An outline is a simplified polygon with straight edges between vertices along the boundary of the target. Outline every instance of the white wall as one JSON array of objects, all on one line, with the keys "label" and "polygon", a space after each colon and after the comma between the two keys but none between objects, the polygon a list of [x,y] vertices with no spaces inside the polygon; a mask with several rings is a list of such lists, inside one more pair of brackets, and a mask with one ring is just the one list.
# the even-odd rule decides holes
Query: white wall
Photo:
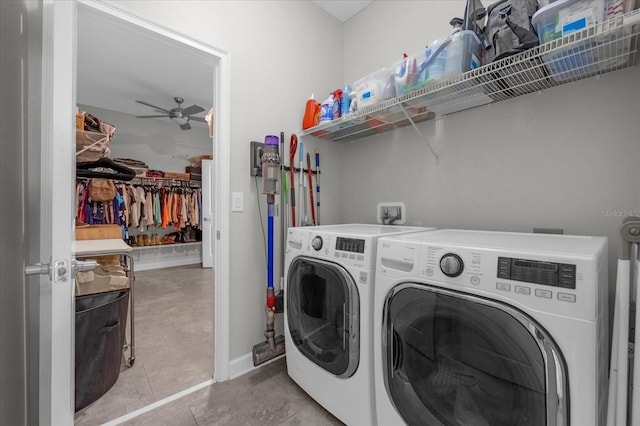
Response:
[{"label": "white wall", "polygon": [[[264,196],[256,193],[253,179],[249,175],[249,144],[251,140],[264,141],[264,135],[286,133],[287,150],[291,133],[300,131],[305,101],[313,91],[318,99],[343,84],[343,25],[310,2],[288,1],[163,1],[160,8],[157,2],[120,0],[113,3],[142,17],[230,53],[231,73],[231,192],[242,192],[244,196],[244,212],[231,214],[230,270],[230,356],[232,360],[250,352],[253,345],[264,341],[263,333],[265,325],[264,311],[266,280],[265,252],[258,210],[258,199],[266,216]],[[322,170],[322,219],[325,224],[341,221],[342,145],[311,139],[305,151],[320,147]],[[276,261],[276,277],[280,276],[280,262]],[[281,317],[276,332],[283,333]]]},{"label": "white wall", "polygon": [[[319,145],[322,158],[322,223],[375,222],[375,205],[381,201],[403,201],[407,204],[409,223],[445,227],[528,231],[535,227],[562,227],[566,233],[604,235],[610,239],[610,277],[615,275],[615,257],[621,218],[606,212],[640,209],[640,193],[634,172],[640,152],[635,143],[640,130],[639,70],[635,68],[476,109],[418,125],[439,153],[441,160],[437,163],[410,127],[349,143],[334,143],[306,137],[304,141],[312,151]],[[245,194],[245,211],[231,215],[231,360],[249,352],[252,345],[263,340],[264,316],[265,257],[256,198],[260,199],[264,211],[264,196],[257,194],[249,174],[249,142],[285,130],[288,148],[289,134],[299,131],[305,101],[312,91],[320,99],[331,90],[397,60],[403,52],[417,52],[432,40],[445,37],[450,33],[449,19],[464,13],[464,0],[446,1],[375,1],[343,26],[311,3],[282,1],[268,2],[221,1],[211,2],[166,2],[162,9],[147,1],[121,1],[121,6],[153,21],[230,52],[232,73],[231,128],[231,191]]]},{"label": "white wall", "polygon": [[[640,132],[640,70],[636,67],[463,112],[417,125],[441,157],[437,163],[411,127],[345,144],[343,162],[352,166],[344,170],[343,215],[345,222],[374,221],[376,204],[382,201],[405,201],[408,212],[408,223],[432,226],[513,231],[531,231],[533,227],[557,227],[569,234],[603,235],[609,237],[610,283],[613,290],[621,211],[640,211],[640,180],[637,173],[640,156],[638,137]],[[388,59],[410,41],[438,38],[431,30],[439,24],[431,19],[448,19],[450,15],[441,16],[441,3],[453,6],[458,3],[461,16],[465,2],[394,2],[376,1],[351,20],[345,33],[345,74],[363,73],[357,62],[376,67],[372,56]],[[389,16],[401,6],[406,16],[423,16],[423,28],[397,24],[383,35],[384,43],[377,40],[379,33],[371,32],[373,39],[355,36],[389,23]]]}]

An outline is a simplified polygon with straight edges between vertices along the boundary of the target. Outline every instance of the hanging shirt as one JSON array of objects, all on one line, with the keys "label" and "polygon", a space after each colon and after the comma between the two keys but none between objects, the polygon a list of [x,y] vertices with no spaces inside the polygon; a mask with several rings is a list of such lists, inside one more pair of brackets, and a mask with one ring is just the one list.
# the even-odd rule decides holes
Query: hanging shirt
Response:
[{"label": "hanging shirt", "polygon": [[161,204],[160,200],[161,196],[160,192],[155,192],[154,195],[154,224],[156,227],[161,226],[162,222]]},{"label": "hanging shirt", "polygon": [[136,187],[136,192],[137,192],[136,196],[140,203],[139,210],[139,218],[138,231],[145,232],[145,227],[148,223],[146,213],[147,215],[146,208],[146,195],[145,191],[143,187]]}]

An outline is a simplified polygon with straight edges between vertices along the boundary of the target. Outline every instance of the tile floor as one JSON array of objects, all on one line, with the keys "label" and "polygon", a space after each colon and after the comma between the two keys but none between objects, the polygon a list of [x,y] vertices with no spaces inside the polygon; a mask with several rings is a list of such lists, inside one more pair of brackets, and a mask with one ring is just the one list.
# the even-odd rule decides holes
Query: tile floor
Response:
[{"label": "tile floor", "polygon": [[[123,367],[118,380],[114,387],[95,403],[76,413],[75,422],[77,426],[100,425],[212,378],[213,358],[213,269],[203,269],[198,265],[187,266],[136,272],[135,293],[136,360],[133,368]],[[126,425],[202,426],[207,425],[343,425],[339,421],[315,402],[289,378],[286,372],[286,362],[283,358],[231,381],[214,384],[128,421]]]},{"label": "tile floor", "polygon": [[320,406],[295,384],[287,375],[285,358],[282,358],[231,381],[214,384],[124,423],[128,426],[240,426],[327,426],[343,424]]},{"label": "tile floor", "polygon": [[197,265],[186,266],[136,272],[135,291],[135,362],[133,367],[123,366],[118,380],[112,389],[96,402],[75,414],[75,425],[99,425],[210,379],[213,373],[213,337],[214,275],[212,269],[204,269]]}]

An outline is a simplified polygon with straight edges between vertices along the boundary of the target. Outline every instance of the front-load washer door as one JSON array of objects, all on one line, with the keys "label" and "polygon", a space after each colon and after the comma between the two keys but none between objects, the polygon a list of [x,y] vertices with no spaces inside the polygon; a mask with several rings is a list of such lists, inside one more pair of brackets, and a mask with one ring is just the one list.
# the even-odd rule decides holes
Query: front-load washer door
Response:
[{"label": "front-load washer door", "polygon": [[310,258],[300,257],[293,261],[288,271],[287,298],[287,321],[291,337],[298,350],[310,360],[325,370],[338,377],[347,378],[354,374],[358,367],[360,334],[359,330],[360,304],[358,291],[354,280],[345,268],[337,264]]},{"label": "front-load washer door", "polygon": [[382,345],[386,391],[399,414],[410,425],[470,425],[483,426],[516,425],[521,426],[568,425],[568,387],[566,379],[566,366],[558,348],[546,331],[533,320],[518,310],[495,301],[421,284],[400,284],[388,294],[384,307]]}]

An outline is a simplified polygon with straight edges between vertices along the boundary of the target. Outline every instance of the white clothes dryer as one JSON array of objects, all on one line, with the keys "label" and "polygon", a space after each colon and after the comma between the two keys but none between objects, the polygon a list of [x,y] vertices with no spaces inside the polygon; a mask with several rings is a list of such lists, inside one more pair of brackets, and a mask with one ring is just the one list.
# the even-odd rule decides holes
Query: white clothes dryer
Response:
[{"label": "white clothes dryer", "polygon": [[605,424],[608,374],[608,327],[607,238],[594,237],[451,230],[437,231],[379,239],[374,309],[374,360],[377,421],[382,425],[438,425],[599,426]]},{"label": "white clothes dryer", "polygon": [[285,339],[287,368],[289,376],[314,399],[340,420],[348,425],[375,425],[372,353],[373,347],[372,312],[377,240],[381,236],[424,231],[432,228],[355,224],[311,227],[297,227],[288,229],[285,263],[286,276],[285,287]]}]

